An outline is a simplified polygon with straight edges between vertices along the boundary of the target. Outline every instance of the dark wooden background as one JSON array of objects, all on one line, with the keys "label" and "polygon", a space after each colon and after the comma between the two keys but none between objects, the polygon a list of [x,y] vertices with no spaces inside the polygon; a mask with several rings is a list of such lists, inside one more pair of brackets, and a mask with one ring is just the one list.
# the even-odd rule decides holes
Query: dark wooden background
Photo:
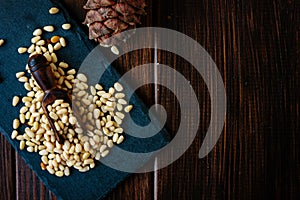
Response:
[{"label": "dark wooden background", "polygon": [[[198,152],[209,124],[210,108],[210,99],[205,84],[201,78],[191,66],[183,60],[165,52],[159,52],[159,62],[172,66],[190,80],[200,102],[201,114],[202,119],[196,139],[186,153],[178,160],[168,167],[158,171],[157,176],[158,183],[155,187],[154,173],[134,174],[117,187],[113,192],[108,195],[107,199],[154,199],[157,195],[157,199],[300,199],[300,120],[299,116],[300,102],[300,67],[299,63],[300,53],[299,41],[300,27],[300,3],[296,0],[244,0],[186,0],[182,1],[166,0],[148,0],[148,14],[143,20],[143,26],[158,26],[177,30],[195,39],[208,51],[216,63],[224,80],[228,99],[226,123],[224,130],[216,146],[208,156],[202,159],[198,159]],[[12,148],[1,134],[0,147],[0,167],[1,171],[0,184],[0,199],[57,199],[45,187]],[[180,117],[178,104],[175,97],[166,88],[158,87],[159,103],[165,106],[169,113],[166,126],[172,135],[176,133]],[[120,58],[115,66],[119,72],[123,73],[140,64],[152,61],[153,51],[145,50],[140,50]],[[86,0],[63,0],[73,16],[79,23],[83,21],[85,12],[81,9]],[[154,104],[154,85],[147,85],[137,92],[149,106]],[[153,193],[156,187],[158,193]]]}]

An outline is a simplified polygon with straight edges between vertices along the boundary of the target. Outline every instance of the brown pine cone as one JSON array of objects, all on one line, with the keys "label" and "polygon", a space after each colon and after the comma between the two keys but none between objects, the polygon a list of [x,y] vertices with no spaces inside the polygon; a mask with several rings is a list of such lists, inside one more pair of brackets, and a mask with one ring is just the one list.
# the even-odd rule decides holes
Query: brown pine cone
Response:
[{"label": "brown pine cone", "polygon": [[89,39],[93,39],[98,42],[103,46],[108,46],[117,45],[121,42],[125,42],[124,41],[131,36],[127,34],[118,34],[127,30],[136,28],[136,24],[141,24],[140,20],[141,16],[146,14],[144,9],[146,5],[144,0],[88,0],[84,8],[88,10],[85,20],[82,24],[86,24],[89,28]]}]

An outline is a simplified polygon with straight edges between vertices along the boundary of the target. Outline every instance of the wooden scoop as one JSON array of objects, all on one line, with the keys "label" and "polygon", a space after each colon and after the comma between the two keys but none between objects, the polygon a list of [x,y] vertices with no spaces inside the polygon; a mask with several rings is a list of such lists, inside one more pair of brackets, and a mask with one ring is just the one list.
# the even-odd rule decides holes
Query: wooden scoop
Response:
[{"label": "wooden scoop", "polygon": [[56,81],[53,73],[49,64],[44,56],[39,54],[38,54],[31,56],[28,60],[28,65],[31,73],[34,78],[40,87],[45,93],[44,97],[42,101],[42,108],[44,111],[51,127],[53,129],[56,139],[59,143],[62,143],[63,141],[55,127],[53,120],[49,115],[47,108],[48,105],[52,105],[53,104],[55,100],[62,99],[66,102],[67,102],[71,105],[71,100],[66,91],[63,90],[58,88],[57,87]]}]

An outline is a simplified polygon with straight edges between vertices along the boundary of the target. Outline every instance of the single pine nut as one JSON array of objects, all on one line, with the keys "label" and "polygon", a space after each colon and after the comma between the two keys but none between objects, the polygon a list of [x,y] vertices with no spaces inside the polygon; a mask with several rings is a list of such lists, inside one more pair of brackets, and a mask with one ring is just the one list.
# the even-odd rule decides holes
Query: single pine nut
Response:
[{"label": "single pine nut", "polygon": [[35,43],[39,41],[41,38],[41,36],[36,36],[31,39],[31,43]]},{"label": "single pine nut", "polygon": [[36,42],[36,45],[42,46],[45,45],[45,40],[38,40],[40,41]]},{"label": "single pine nut", "polygon": [[106,157],[108,155],[109,151],[110,150],[106,150],[102,153],[101,154],[102,157]]},{"label": "single pine nut", "polygon": [[25,147],[25,141],[23,139],[20,143],[20,147],[19,145],[20,150],[23,150]]},{"label": "single pine nut", "polygon": [[54,49],[53,50],[53,45],[49,43],[48,45],[48,49],[50,53],[53,53]]},{"label": "single pine nut", "polygon": [[67,73],[69,75],[75,75],[76,74],[76,70],[74,69],[70,69],[72,70],[68,70]]},{"label": "single pine nut", "polygon": [[125,97],[125,94],[123,93],[116,93],[115,96],[116,98],[121,99]]},{"label": "single pine nut", "polygon": [[62,47],[60,43],[56,43],[54,46],[54,50],[56,51],[60,49]]},{"label": "single pine nut", "polygon": [[64,171],[64,175],[67,176],[71,175],[70,174],[70,171],[68,167],[65,167]]},{"label": "single pine nut", "polygon": [[64,68],[68,68],[70,66],[68,64],[64,62],[60,62],[59,65],[60,67]]},{"label": "single pine nut", "polygon": [[125,107],[124,110],[127,114],[128,113],[132,110],[133,106],[131,105],[129,105]]},{"label": "single pine nut", "polygon": [[25,72],[18,72],[17,74],[16,72],[16,77],[17,79],[25,75]]},{"label": "single pine nut", "polygon": [[119,83],[117,81],[114,85],[114,88],[119,92],[123,90],[123,86]]},{"label": "single pine nut", "polygon": [[115,116],[114,115],[114,119],[118,125],[121,125],[122,123],[122,121],[119,117]]},{"label": "single pine nut", "polygon": [[127,101],[123,99],[118,99],[118,103],[124,105],[128,104],[127,103]]},{"label": "single pine nut", "polygon": [[11,135],[11,138],[14,139],[18,136],[18,131],[14,130]]},{"label": "single pine nut", "polygon": [[125,115],[124,114],[120,112],[116,112],[116,114],[120,119],[124,119]]},{"label": "single pine nut", "polygon": [[52,62],[55,63],[58,61],[57,57],[55,53],[51,53]]},{"label": "single pine nut", "polygon": [[116,128],[114,131],[114,132],[119,133],[123,133],[123,129],[121,128]]},{"label": "single pine nut", "polygon": [[43,54],[49,63],[52,59],[52,58],[49,52],[47,52]]},{"label": "single pine nut", "polygon": [[28,78],[24,76],[22,77],[21,77],[17,80],[20,82],[28,82]]},{"label": "single pine nut", "polygon": [[12,101],[12,105],[15,107],[19,102],[20,98],[18,96],[14,96]]},{"label": "single pine nut", "polygon": [[83,82],[87,82],[87,79],[85,75],[81,73],[77,75],[77,79]]},{"label": "single pine nut", "polygon": [[66,23],[62,25],[62,28],[65,30],[69,30],[71,28],[71,24],[67,23]]},{"label": "single pine nut", "polygon": [[114,55],[119,55],[119,51],[117,47],[116,46],[112,46],[111,49],[112,53],[116,54]]},{"label": "single pine nut", "polygon": [[54,27],[50,25],[48,26],[44,26],[43,29],[48,32],[53,32],[54,31]]},{"label": "single pine nut", "polygon": [[2,39],[0,39],[0,45],[1,47],[4,43],[4,40]]},{"label": "single pine nut", "polygon": [[38,28],[39,29],[35,29],[33,32],[33,35],[36,36],[40,36],[42,34],[42,30]]},{"label": "single pine nut", "polygon": [[61,171],[57,171],[56,173],[55,171],[55,175],[59,177],[61,177],[65,174]]},{"label": "single pine nut", "polygon": [[20,126],[20,122],[19,119],[14,119],[13,122],[13,128],[16,129]]},{"label": "single pine nut", "polygon": [[57,14],[59,11],[59,9],[55,7],[53,7],[49,9],[49,13],[52,14]]},{"label": "single pine nut", "polygon": [[55,35],[56,36],[52,36],[50,40],[52,44],[53,43],[57,43],[59,41],[60,37]]},{"label": "single pine nut", "polygon": [[118,132],[117,134],[116,132],[113,136],[113,142],[115,142],[116,143],[119,138]]},{"label": "single pine nut", "polygon": [[113,141],[112,140],[108,140],[107,142],[107,146],[110,148],[114,147],[113,146]]},{"label": "single pine nut", "polygon": [[66,47],[66,43],[65,38],[61,37],[60,40],[59,40],[62,47]]},{"label": "single pine nut", "polygon": [[18,53],[21,54],[26,53],[28,49],[25,47],[19,47],[18,49]]}]

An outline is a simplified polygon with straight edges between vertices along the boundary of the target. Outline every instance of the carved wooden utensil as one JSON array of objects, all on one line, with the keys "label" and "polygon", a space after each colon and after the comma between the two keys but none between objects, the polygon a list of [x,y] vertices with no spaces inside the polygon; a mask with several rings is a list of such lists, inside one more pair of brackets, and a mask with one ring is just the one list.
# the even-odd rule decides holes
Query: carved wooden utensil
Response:
[{"label": "carved wooden utensil", "polygon": [[28,65],[31,73],[34,78],[40,87],[45,93],[44,97],[42,101],[42,108],[44,111],[51,127],[53,129],[56,139],[59,143],[62,143],[63,141],[55,127],[53,120],[49,115],[47,108],[48,105],[52,105],[53,104],[55,100],[62,99],[66,102],[67,102],[71,105],[71,100],[66,91],[65,91],[61,89],[57,88],[56,82],[50,66],[46,59],[43,55],[38,54],[31,56],[28,60]]}]

